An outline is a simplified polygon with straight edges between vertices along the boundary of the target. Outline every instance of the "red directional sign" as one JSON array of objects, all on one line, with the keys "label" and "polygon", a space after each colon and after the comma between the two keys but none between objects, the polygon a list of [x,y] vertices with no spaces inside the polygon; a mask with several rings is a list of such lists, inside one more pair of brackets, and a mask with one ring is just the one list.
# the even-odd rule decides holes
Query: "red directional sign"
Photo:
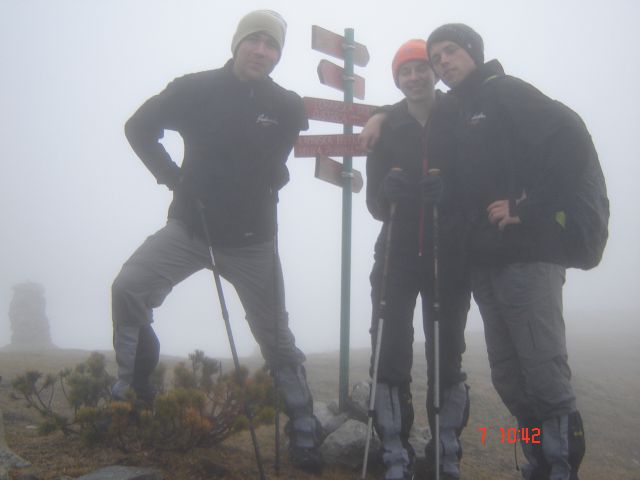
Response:
[{"label": "red directional sign", "polygon": [[309,119],[360,126],[364,126],[377,107],[371,105],[348,103],[332,100],[309,97],[303,97],[305,108]]},{"label": "red directional sign", "polygon": [[300,136],[294,147],[294,157],[314,157],[322,155],[327,156],[366,156],[368,151],[359,145],[358,134],[336,134],[332,135],[310,135]]},{"label": "red directional sign", "polygon": [[[320,82],[324,85],[330,86],[339,90],[344,91],[344,86],[345,76],[344,69],[326,60],[320,60],[317,71]],[[353,91],[354,98],[364,99],[365,89],[365,81],[363,77],[354,74]]]},{"label": "red directional sign", "polygon": [[[325,156],[316,156],[315,177],[341,187],[344,185],[344,180],[343,165],[329,157]],[[363,180],[362,175],[359,171],[354,169],[350,175],[352,182],[352,191],[356,193],[360,192],[363,186]]]},{"label": "red directional sign", "polygon": [[[318,26],[314,25],[312,28],[312,49],[322,52],[340,59],[345,59],[344,53],[345,39],[344,37]],[[365,67],[369,61],[369,54],[367,48],[362,44],[355,42],[354,45],[353,60],[355,65]]]}]

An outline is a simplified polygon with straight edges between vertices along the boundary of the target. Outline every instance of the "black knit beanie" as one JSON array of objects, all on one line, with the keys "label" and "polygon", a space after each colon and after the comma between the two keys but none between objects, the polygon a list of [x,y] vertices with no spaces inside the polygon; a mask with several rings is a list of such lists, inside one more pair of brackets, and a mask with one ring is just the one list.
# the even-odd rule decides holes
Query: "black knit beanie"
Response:
[{"label": "black knit beanie", "polygon": [[438,42],[445,41],[450,41],[458,45],[466,51],[475,63],[477,67],[484,64],[484,47],[482,37],[470,27],[464,24],[457,23],[443,25],[434,30],[428,38],[427,43],[430,54],[431,46]]}]

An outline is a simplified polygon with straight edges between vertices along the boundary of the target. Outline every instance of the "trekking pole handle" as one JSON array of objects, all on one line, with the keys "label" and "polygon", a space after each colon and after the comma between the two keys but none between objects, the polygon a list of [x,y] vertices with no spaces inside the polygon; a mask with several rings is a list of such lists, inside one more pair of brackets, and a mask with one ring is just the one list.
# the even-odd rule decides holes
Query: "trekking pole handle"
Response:
[{"label": "trekking pole handle", "polygon": [[[393,202],[390,206],[390,220],[393,221],[397,207],[397,206],[396,202]],[[390,171],[402,172],[404,170],[403,169],[397,166],[395,166],[390,169]],[[391,241],[390,240],[390,234],[387,234],[387,242]]]}]

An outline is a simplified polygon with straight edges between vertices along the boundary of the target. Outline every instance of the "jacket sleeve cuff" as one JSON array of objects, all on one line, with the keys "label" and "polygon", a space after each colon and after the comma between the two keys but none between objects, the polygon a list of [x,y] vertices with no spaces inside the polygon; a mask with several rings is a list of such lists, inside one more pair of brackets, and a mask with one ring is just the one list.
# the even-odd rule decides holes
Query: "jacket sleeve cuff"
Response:
[{"label": "jacket sleeve cuff", "polygon": [[543,214],[533,201],[532,203],[528,198],[518,203],[515,209],[514,215],[518,217],[523,224],[531,224],[537,222],[543,215]]},{"label": "jacket sleeve cuff", "polygon": [[181,169],[177,165],[173,164],[173,166],[162,175],[157,177],[158,184],[163,184],[167,186],[171,191],[175,190],[181,181]]}]

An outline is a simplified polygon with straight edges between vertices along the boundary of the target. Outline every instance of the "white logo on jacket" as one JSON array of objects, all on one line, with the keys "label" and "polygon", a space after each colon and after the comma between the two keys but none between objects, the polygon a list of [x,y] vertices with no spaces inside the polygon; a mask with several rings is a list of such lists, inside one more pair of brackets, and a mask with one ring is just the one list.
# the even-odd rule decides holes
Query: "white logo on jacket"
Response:
[{"label": "white logo on jacket", "polygon": [[267,127],[273,125],[279,125],[279,123],[277,119],[271,118],[267,115],[263,113],[258,116],[256,120],[256,124]]},{"label": "white logo on jacket", "polygon": [[468,122],[469,125],[474,126],[478,125],[481,121],[485,120],[488,117],[482,112],[471,115]]}]

